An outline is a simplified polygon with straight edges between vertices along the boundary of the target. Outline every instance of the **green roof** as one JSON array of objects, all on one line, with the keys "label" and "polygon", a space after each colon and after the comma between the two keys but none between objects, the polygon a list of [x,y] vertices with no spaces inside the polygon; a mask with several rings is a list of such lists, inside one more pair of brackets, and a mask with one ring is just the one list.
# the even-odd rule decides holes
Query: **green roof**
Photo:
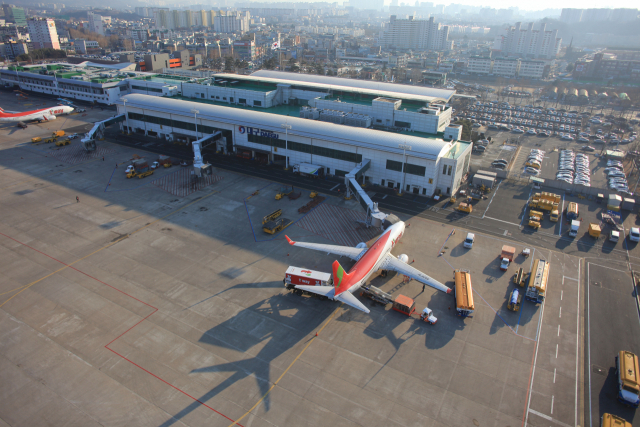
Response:
[{"label": "green roof", "polygon": [[451,148],[448,153],[444,156],[445,158],[456,159],[466,150],[471,143],[472,142],[461,141],[457,141]]}]

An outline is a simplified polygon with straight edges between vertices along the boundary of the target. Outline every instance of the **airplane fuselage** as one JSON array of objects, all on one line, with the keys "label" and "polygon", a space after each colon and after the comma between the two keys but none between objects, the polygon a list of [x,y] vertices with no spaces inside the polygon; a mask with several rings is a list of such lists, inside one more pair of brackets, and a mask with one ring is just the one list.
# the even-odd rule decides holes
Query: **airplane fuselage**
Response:
[{"label": "airplane fuselage", "polygon": [[41,121],[54,120],[59,115],[71,113],[74,109],[73,107],[60,105],[59,106],[48,108],[23,112],[15,112],[11,113],[0,111],[0,122],[35,121],[33,120]]},{"label": "airplane fuselage", "polygon": [[387,229],[373,244],[351,268],[347,273],[350,279],[347,287],[339,287],[336,291],[336,296],[343,292],[347,291],[353,293],[357,291],[379,268],[386,256],[398,243],[405,231],[405,222],[398,222]]}]

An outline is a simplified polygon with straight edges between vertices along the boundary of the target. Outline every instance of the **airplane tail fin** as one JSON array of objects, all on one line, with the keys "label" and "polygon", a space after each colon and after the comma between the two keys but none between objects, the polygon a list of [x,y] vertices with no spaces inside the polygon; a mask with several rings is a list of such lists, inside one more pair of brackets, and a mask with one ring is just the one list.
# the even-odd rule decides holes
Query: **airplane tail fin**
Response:
[{"label": "airplane tail fin", "polygon": [[0,112],[4,112],[5,111],[1,108],[0,107]]},{"label": "airplane tail fin", "polygon": [[350,276],[343,268],[337,260],[335,260],[332,265],[333,269],[333,279],[336,296],[349,289],[351,285],[350,280]]}]

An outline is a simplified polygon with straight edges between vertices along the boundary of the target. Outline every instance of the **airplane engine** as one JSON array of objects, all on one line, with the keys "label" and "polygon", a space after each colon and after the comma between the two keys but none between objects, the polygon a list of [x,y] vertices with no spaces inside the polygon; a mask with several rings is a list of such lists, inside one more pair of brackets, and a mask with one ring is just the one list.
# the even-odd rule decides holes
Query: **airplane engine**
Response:
[{"label": "airplane engine", "polygon": [[406,264],[407,262],[408,264],[409,259],[408,255],[404,254],[402,254],[398,256],[397,259]]},{"label": "airplane engine", "polygon": [[356,248],[361,249],[366,249],[367,247],[366,243],[362,242],[360,242],[356,247]]},{"label": "airplane engine", "polygon": [[44,120],[50,121],[51,120],[55,120],[56,118],[56,116],[54,115],[45,115],[43,116]]}]

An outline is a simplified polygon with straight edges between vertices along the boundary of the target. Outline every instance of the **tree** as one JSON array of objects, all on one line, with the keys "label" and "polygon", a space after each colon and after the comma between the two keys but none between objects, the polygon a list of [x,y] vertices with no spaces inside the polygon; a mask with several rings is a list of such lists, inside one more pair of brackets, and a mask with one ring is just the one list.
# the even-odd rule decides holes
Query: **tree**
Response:
[{"label": "tree", "polygon": [[37,59],[63,58],[68,57],[64,50],[58,50],[50,48],[45,48],[43,49],[38,49],[30,51],[28,54],[22,54],[17,56],[16,60],[21,61],[29,61]]},{"label": "tree", "polygon": [[572,72],[574,68],[574,64],[573,63],[569,63],[566,68],[567,73],[568,72]]},{"label": "tree", "polygon": [[462,119],[455,122],[455,124],[459,124],[463,127],[461,136],[461,140],[464,141],[470,141],[472,128],[472,124],[470,120],[466,119]]}]

